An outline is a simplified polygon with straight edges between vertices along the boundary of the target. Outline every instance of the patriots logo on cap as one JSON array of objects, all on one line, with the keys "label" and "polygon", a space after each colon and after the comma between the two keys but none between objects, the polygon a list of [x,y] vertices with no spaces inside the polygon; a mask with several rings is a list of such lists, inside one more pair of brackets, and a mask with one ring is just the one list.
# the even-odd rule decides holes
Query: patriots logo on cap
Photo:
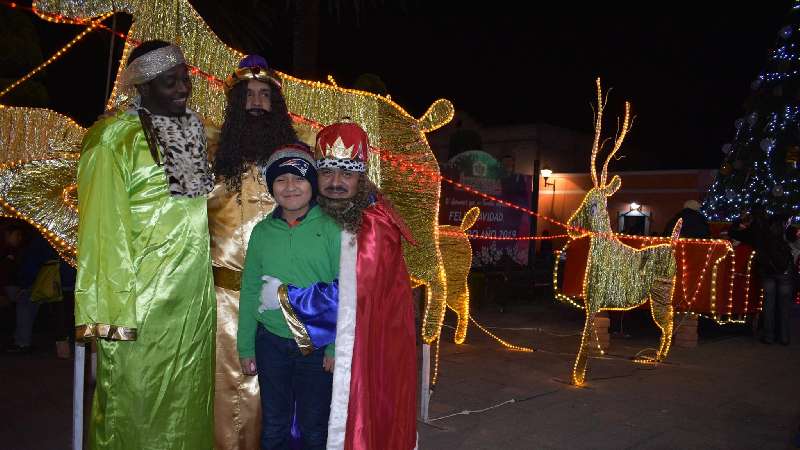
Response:
[{"label": "patriots logo on cap", "polygon": [[280,164],[279,167],[290,166],[294,167],[301,172],[301,176],[305,176],[310,166],[308,162],[300,158],[292,158]]}]

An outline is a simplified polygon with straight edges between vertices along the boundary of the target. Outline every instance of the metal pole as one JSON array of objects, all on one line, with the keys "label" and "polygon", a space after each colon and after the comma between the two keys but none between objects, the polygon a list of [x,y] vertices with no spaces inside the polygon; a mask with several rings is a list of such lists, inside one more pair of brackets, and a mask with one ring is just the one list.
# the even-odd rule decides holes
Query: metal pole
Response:
[{"label": "metal pole", "polygon": [[420,403],[421,407],[420,415],[423,422],[427,422],[429,418],[429,405],[431,396],[430,385],[430,344],[423,344],[422,353],[422,369],[420,393],[421,399]]},{"label": "metal pole", "polygon": [[84,392],[85,356],[86,348],[86,344],[82,342],[75,342],[74,363],[73,394],[73,418],[72,441],[72,450],[81,450],[83,441]]},{"label": "metal pole", "polygon": [[105,94],[106,92],[106,99],[107,101],[110,95],[111,83],[113,60],[115,47],[116,27],[116,13],[112,17],[112,28],[111,39],[108,58],[107,73],[107,80]]},{"label": "metal pole", "polygon": [[[539,188],[540,166],[540,161],[539,157],[541,152],[540,149],[537,149],[537,159],[534,159],[532,181],[532,190],[530,202],[530,210],[538,213],[539,199]],[[528,266],[533,269],[536,256],[536,241],[531,240],[529,246],[529,259]],[[529,231],[529,236],[536,236],[538,224],[538,216],[530,216],[531,223]]]},{"label": "metal pole", "polygon": [[98,350],[96,343],[89,346],[90,352],[90,377],[89,382],[90,386],[94,386],[96,382],[97,371],[98,359]]}]

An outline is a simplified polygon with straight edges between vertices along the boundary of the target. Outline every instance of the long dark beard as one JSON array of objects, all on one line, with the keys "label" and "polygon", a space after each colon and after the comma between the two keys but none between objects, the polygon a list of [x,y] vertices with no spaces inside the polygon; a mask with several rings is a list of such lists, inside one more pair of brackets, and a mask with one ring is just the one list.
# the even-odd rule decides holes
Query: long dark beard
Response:
[{"label": "long dark beard", "polygon": [[273,87],[271,98],[272,107],[270,111],[258,116],[253,116],[245,110],[247,90],[247,83],[241,82],[230,90],[226,107],[225,118],[221,132],[219,147],[215,155],[214,168],[216,175],[224,178],[227,187],[230,192],[240,192],[243,174],[254,164],[262,164],[267,161],[273,150],[283,145],[296,142],[298,139],[291,122],[285,102],[280,89]]},{"label": "long dark beard", "polygon": [[275,120],[272,112],[265,112],[261,115],[255,116],[248,113],[244,118],[244,126],[241,133],[238,145],[243,162],[248,163],[255,163],[267,160],[272,148],[268,146],[278,144],[271,139],[275,134]]},{"label": "long dark beard", "polygon": [[357,235],[363,220],[363,211],[372,204],[372,199],[378,192],[377,187],[362,173],[358,183],[357,191],[354,197],[347,199],[334,199],[325,197],[322,191],[318,197],[318,203],[322,210],[328,215],[341,227],[354,235]]}]

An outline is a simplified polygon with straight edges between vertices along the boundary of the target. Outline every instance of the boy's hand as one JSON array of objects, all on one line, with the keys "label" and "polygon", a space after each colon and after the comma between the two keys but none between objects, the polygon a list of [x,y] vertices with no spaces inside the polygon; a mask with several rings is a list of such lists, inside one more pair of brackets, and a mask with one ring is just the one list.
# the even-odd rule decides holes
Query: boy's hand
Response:
[{"label": "boy's hand", "polygon": [[257,369],[256,362],[255,358],[241,358],[240,361],[241,368],[244,375],[253,376],[257,375]]},{"label": "boy's hand", "polygon": [[333,372],[335,364],[335,358],[331,357],[325,356],[323,360],[323,369],[328,372]]}]

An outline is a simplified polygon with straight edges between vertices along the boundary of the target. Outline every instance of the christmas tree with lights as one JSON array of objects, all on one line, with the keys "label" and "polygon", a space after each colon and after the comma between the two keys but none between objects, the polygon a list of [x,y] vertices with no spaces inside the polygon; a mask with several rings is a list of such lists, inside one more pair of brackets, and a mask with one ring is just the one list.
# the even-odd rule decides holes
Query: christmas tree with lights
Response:
[{"label": "christmas tree with lights", "polygon": [[723,145],[722,150],[725,156],[716,178],[702,207],[703,212],[711,221],[733,221],[757,204],[762,205],[769,214],[800,215],[800,172],[797,167],[800,156],[800,0],[795,0],[789,19],[789,24],[779,30],[775,48],[769,51],[766,67],[752,83],[752,91],[746,106],[746,114],[735,121],[735,131],[732,141]]}]

